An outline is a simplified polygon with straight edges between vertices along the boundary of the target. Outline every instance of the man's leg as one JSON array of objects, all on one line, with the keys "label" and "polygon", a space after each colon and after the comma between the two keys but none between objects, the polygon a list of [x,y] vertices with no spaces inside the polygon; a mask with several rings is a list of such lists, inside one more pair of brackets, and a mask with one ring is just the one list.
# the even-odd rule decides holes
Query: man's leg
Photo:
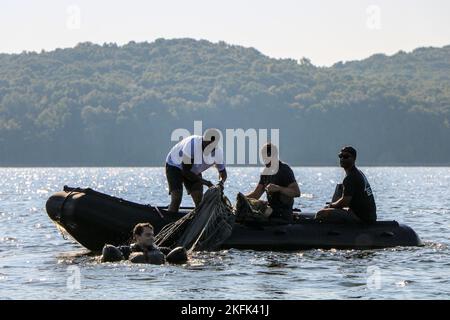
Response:
[{"label": "man's leg", "polygon": [[172,190],[170,194],[171,196],[171,200],[170,204],[168,208],[168,211],[172,213],[176,213],[180,210],[179,209],[182,199],[182,193],[183,193],[182,189],[180,190]]},{"label": "man's leg", "polygon": [[[201,203],[203,196],[203,184],[199,181],[198,181],[194,183],[188,180],[184,179],[184,184],[188,193],[189,194],[190,194],[193,200],[195,207],[199,207],[197,206]],[[202,174],[199,174],[199,177],[202,178]]]},{"label": "man's leg", "polygon": [[278,221],[289,222],[289,223],[293,221],[292,210],[283,209],[277,208],[278,209],[273,209],[273,213],[270,216],[270,220],[273,221]]},{"label": "man's leg", "polygon": [[317,212],[315,219],[320,220],[325,222],[336,223],[342,222],[347,223],[351,223],[360,222],[359,218],[352,212],[350,210],[331,208],[326,208]]},{"label": "man's leg", "polygon": [[177,213],[179,209],[182,200],[183,190],[183,179],[181,169],[167,165],[166,166],[166,176],[169,188],[169,193],[171,196],[171,201],[169,206],[168,211],[172,213]]},{"label": "man's leg", "polygon": [[191,196],[195,205],[195,207],[199,207],[197,206],[201,203],[203,196],[203,190],[195,190],[191,191]]}]

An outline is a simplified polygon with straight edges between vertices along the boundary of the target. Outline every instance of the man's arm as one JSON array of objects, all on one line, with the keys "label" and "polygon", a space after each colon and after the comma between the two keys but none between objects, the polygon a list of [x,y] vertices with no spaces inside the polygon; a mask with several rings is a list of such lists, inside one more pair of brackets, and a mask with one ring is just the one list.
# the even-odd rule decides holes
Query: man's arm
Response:
[{"label": "man's arm", "polygon": [[259,183],[254,190],[250,193],[245,196],[248,198],[250,198],[258,200],[263,194],[264,192],[264,185]]},{"label": "man's arm", "polygon": [[211,182],[202,178],[191,171],[192,165],[193,164],[184,163],[183,161],[182,168],[182,173],[185,178],[195,183],[196,182],[200,181],[202,184],[207,186],[210,187],[213,185]]},{"label": "man's arm", "polygon": [[286,187],[282,187],[278,185],[274,184],[269,184],[267,187],[267,191],[270,193],[279,192],[289,197],[293,198],[300,197],[301,193],[298,185],[297,182],[293,182]]},{"label": "man's arm", "polygon": [[333,203],[330,204],[329,207],[332,208],[342,209],[343,208],[349,207],[352,197],[353,196],[343,196],[338,200]]},{"label": "man's arm", "polygon": [[341,209],[347,207],[351,206],[350,205],[351,200],[354,193],[354,183],[351,177],[348,176],[344,179],[343,184],[343,195],[341,198],[334,202],[329,205],[330,208],[334,208]]},{"label": "man's arm", "polygon": [[222,184],[223,185],[227,179],[227,173],[226,169],[221,170],[223,171],[219,171],[219,184]]}]

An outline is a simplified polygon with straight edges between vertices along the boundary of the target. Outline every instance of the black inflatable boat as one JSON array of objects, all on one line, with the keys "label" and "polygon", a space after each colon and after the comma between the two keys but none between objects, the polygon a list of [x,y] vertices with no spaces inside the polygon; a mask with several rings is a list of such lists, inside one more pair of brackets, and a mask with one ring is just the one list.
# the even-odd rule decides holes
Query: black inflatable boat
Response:
[{"label": "black inflatable boat", "polygon": [[[300,219],[291,224],[245,225],[235,223],[232,234],[224,244],[223,248],[232,248],[262,250],[290,250],[316,248],[359,249],[382,248],[400,246],[421,246],[422,242],[414,230],[407,226],[393,221],[380,221],[373,225],[351,224],[339,224],[323,223],[312,219],[312,214],[300,213]],[[104,244],[120,245],[129,241],[133,227],[139,222],[149,222],[155,227],[155,233],[159,232],[167,224],[177,220],[191,210],[183,207],[178,214],[168,214],[166,208],[138,204],[114,197],[89,189],[85,189],[64,187],[64,191],[56,193],[49,198],[46,204],[46,209],[50,218],[83,246],[92,251],[100,251]]]}]

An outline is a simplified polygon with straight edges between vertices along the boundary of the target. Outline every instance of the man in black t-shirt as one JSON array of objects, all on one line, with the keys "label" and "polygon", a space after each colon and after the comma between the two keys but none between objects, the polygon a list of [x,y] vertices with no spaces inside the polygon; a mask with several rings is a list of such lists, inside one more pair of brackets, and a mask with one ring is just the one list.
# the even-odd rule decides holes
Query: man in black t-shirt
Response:
[{"label": "man in black t-shirt", "polygon": [[248,198],[259,199],[266,191],[269,204],[273,211],[270,218],[280,218],[287,221],[292,221],[293,199],[300,196],[300,191],[292,170],[287,164],[279,160],[278,155],[278,151],[275,145],[269,143],[263,146],[261,150],[265,165],[266,166],[261,174],[259,182],[254,191],[247,195]]},{"label": "man in black t-shirt", "polygon": [[348,146],[341,149],[339,156],[340,160],[340,165],[344,168],[346,175],[343,181],[343,194],[339,199],[317,213],[316,218],[323,221],[336,222],[362,222],[370,224],[376,222],[376,207],[371,187],[366,177],[355,165],[356,155],[356,151],[352,146]]}]

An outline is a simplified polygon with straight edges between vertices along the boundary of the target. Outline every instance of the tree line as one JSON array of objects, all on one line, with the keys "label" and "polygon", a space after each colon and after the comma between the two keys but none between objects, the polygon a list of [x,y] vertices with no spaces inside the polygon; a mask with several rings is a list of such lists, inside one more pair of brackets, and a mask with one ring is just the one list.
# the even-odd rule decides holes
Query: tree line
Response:
[{"label": "tree line", "polygon": [[316,67],[307,59],[273,59],[252,48],[201,40],[183,39],[169,40],[159,39],[151,43],[130,42],[126,45],[81,43],[73,48],[15,54],[0,54],[0,166],[67,166],[162,165],[171,145],[170,134],[176,128],[192,129],[194,120],[203,120],[203,127],[232,128],[279,128],[282,158],[294,165],[335,165],[338,149],[345,144],[352,144],[359,150],[361,163],[369,165],[429,165],[450,164],[450,72],[450,46],[439,48],[419,48],[409,53],[401,51],[391,56],[377,54],[361,61],[339,62],[330,67]]}]

